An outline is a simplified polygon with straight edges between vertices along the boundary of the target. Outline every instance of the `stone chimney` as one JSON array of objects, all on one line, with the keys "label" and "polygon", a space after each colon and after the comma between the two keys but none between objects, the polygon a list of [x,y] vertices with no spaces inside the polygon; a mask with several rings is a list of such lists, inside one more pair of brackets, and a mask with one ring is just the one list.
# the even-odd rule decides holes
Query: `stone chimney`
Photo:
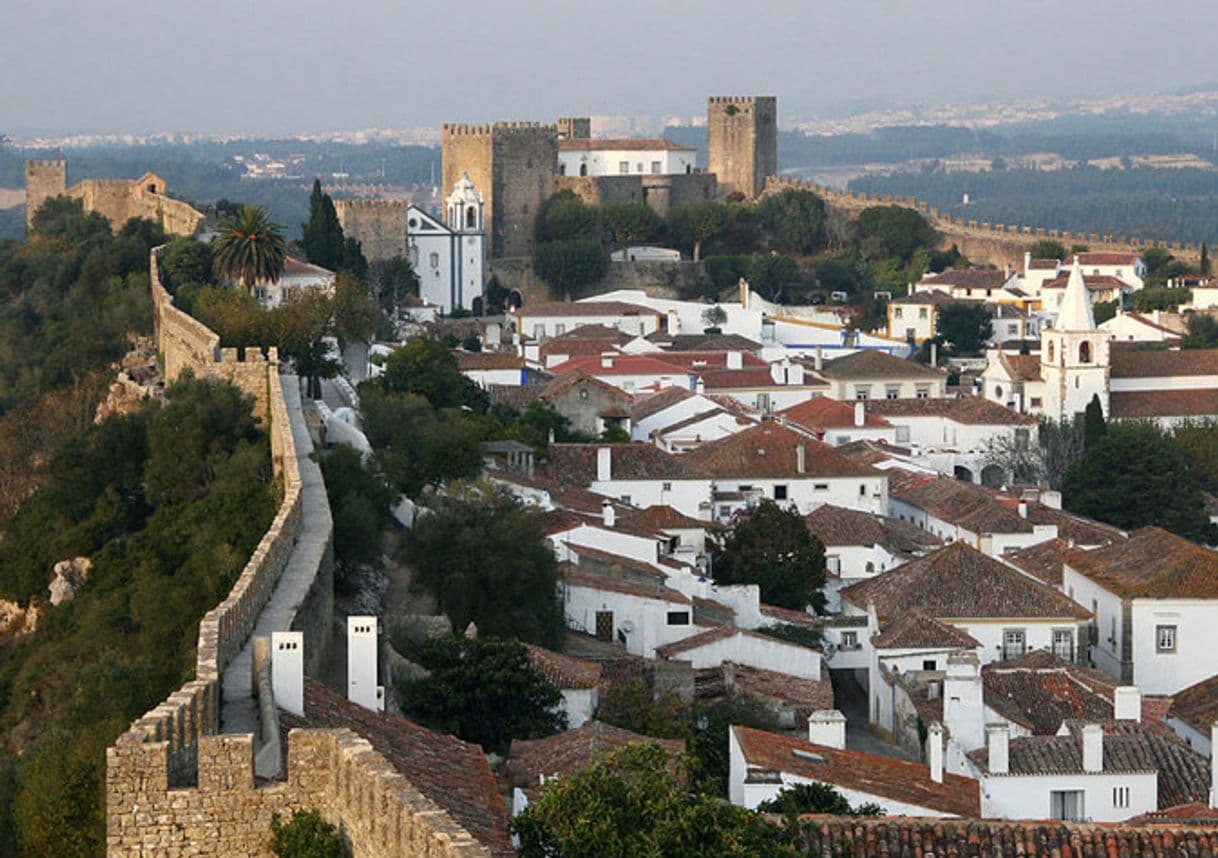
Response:
[{"label": "stone chimney", "polygon": [[304,717],[303,676],[303,659],[304,637],[302,632],[277,632],[271,634],[271,670],[272,692],[276,705],[300,717]]},{"label": "stone chimney", "polygon": [[798,474],[804,474],[806,467],[806,449],[804,443],[801,442],[796,445],[796,470]]},{"label": "stone chimney", "polygon": [[1113,701],[1114,715],[1115,720],[1141,721],[1142,711],[1142,701],[1139,689],[1134,686],[1122,686],[1115,689]]},{"label": "stone chimney", "polygon": [[743,368],[743,355],[741,351],[737,350],[726,351],[726,368],[730,370],[738,370]]},{"label": "stone chimney", "polygon": [[934,722],[928,727],[927,748],[927,756],[931,780],[936,783],[942,783],[944,771],[944,731],[942,725],[938,722]]},{"label": "stone chimney", "polygon": [[854,425],[857,427],[861,427],[865,425],[865,405],[863,401],[860,400],[855,402],[854,407]]},{"label": "stone chimney", "polygon": [[614,528],[616,521],[616,513],[614,505],[610,500],[607,499],[602,502],[602,522],[605,527],[610,528]]},{"label": "stone chimney", "polygon": [[372,711],[384,711],[383,689],[377,683],[379,654],[378,623],[376,616],[349,616],[347,622],[347,635],[348,663],[347,676],[348,700]]},{"label": "stone chimney", "polygon": [[846,718],[839,710],[815,710],[808,718],[808,741],[814,744],[822,745],[833,749],[844,750],[846,746]]},{"label": "stone chimney", "polygon": [[986,724],[986,738],[988,757],[988,766],[989,774],[1009,774],[1009,742],[1010,736],[1009,727],[1006,723],[996,724]]},{"label": "stone chimney", "polygon": [[1084,773],[1099,773],[1103,771],[1103,727],[1099,724],[1087,724],[1082,727],[1082,761]]},{"label": "stone chimney", "polygon": [[612,466],[612,448],[607,446],[597,447],[597,481],[602,482],[611,480]]}]

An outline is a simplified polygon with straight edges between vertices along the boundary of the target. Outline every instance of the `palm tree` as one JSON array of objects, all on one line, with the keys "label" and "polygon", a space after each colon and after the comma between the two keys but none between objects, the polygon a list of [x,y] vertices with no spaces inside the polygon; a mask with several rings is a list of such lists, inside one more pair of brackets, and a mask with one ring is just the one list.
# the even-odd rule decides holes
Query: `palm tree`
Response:
[{"label": "palm tree", "polygon": [[286,245],[280,226],[271,222],[263,207],[243,205],[236,214],[223,220],[220,225],[220,234],[213,243],[213,266],[217,275],[230,279],[239,279],[247,291],[252,291],[254,284],[259,281],[277,282],[284,268],[286,253]]}]

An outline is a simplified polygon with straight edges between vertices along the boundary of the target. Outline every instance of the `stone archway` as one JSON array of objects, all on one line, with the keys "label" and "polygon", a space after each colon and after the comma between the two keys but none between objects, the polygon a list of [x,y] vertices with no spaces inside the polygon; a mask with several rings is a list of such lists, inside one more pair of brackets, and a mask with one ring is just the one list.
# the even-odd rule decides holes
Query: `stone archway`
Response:
[{"label": "stone archway", "polygon": [[969,482],[975,482],[973,471],[968,468],[961,465],[955,465],[953,472],[955,477],[959,480]]},{"label": "stone archway", "polygon": [[985,466],[981,469],[980,476],[981,484],[990,488],[1000,488],[1006,481],[1005,479],[1006,475],[1003,469],[997,465],[991,464]]}]

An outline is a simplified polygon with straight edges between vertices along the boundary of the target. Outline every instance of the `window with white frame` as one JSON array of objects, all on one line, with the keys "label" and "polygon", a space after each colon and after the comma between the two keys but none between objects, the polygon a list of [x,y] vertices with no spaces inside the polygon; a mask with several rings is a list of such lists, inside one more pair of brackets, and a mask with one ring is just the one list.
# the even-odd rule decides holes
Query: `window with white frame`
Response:
[{"label": "window with white frame", "polygon": [[1050,792],[1050,818],[1068,821],[1081,821],[1084,817],[1084,792],[1080,790],[1055,790]]},{"label": "window with white frame", "polygon": [[868,400],[870,395],[870,388],[866,386],[856,386],[855,391],[857,400]]},{"label": "window with white frame", "polygon": [[625,161],[621,161],[619,164],[619,173],[624,174],[628,174],[630,171],[630,166],[629,162]]},{"label": "window with white frame", "polygon": [[1026,634],[1024,629],[1006,629],[1003,634],[1003,656],[1004,660],[1018,657],[1024,655],[1026,650]]},{"label": "window with white frame", "polygon": [[825,558],[827,571],[836,575],[840,575],[841,569],[841,558],[837,555],[827,555]]},{"label": "window with white frame", "polygon": [[853,650],[859,648],[857,631],[842,631],[839,648],[843,650]]},{"label": "window with white frame", "polygon": [[1074,661],[1074,634],[1072,629],[1055,629],[1053,632],[1053,654],[1066,661]]},{"label": "window with white frame", "polygon": [[1130,798],[1131,788],[1127,786],[1118,786],[1113,788],[1113,807],[1123,809],[1130,807]]},{"label": "window with white frame", "polygon": [[902,308],[898,307],[894,307],[893,312],[894,318],[898,319],[902,318]]},{"label": "window with white frame", "polygon": [[885,391],[886,399],[896,399],[900,398],[900,387],[887,387]]},{"label": "window with white frame", "polygon": [[921,399],[925,399],[929,398],[930,394],[930,388],[927,386],[920,386],[916,388],[916,398]]},{"label": "window with white frame", "polygon": [[1177,650],[1177,626],[1173,625],[1156,625],[1156,653],[1175,653]]}]

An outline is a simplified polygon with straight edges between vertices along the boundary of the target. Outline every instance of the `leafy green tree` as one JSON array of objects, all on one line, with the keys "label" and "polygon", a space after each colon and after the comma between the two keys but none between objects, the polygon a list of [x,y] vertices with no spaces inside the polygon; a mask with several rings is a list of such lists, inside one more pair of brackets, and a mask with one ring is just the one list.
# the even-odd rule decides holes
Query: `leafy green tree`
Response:
[{"label": "leafy green tree", "polygon": [[701,317],[704,324],[709,328],[718,328],[727,321],[728,317],[727,312],[719,305],[717,304],[704,310]]},{"label": "leafy green tree", "polygon": [[1199,264],[1199,273],[1202,275],[1209,275],[1211,272],[1211,265],[1207,242],[1202,242],[1201,246]]},{"label": "leafy green tree", "polygon": [[721,202],[707,200],[681,204],[673,208],[669,217],[669,225],[674,237],[681,246],[691,248],[694,262],[700,261],[702,247],[705,242],[720,235],[728,225],[729,215],[729,208]]},{"label": "leafy green tree", "polygon": [[1181,348],[1188,349],[1218,347],[1218,319],[1206,314],[1194,313],[1188,316],[1187,327],[1187,334],[1181,339]]},{"label": "leafy green tree", "polygon": [[601,243],[594,239],[580,238],[571,240],[540,243],[535,248],[532,260],[534,271],[558,293],[569,298],[578,295],[586,287],[602,279],[608,269],[608,257]]},{"label": "leafy green tree", "polygon": [[1156,525],[1190,539],[1211,544],[1218,539],[1218,530],[1206,516],[1197,479],[1180,448],[1169,435],[1152,423],[1118,423],[1108,426],[1103,436],[1087,447],[1082,457],[1068,468],[1062,480],[1063,504],[1070,511],[1097,519],[1127,530],[1150,525]]},{"label": "leafy green tree", "polygon": [[379,560],[381,535],[390,518],[390,508],[396,496],[381,475],[365,465],[359,452],[347,445],[339,444],[319,459],[333,518],[333,547],[340,580],[345,580],[353,569],[362,564],[373,564]]},{"label": "leafy green tree", "polygon": [[780,253],[755,256],[748,270],[748,281],[752,289],[767,300],[782,303],[783,294],[802,281],[802,275],[798,263],[791,257]]},{"label": "leafy green tree", "polygon": [[[408,258],[397,256],[387,260],[380,260],[370,263],[368,279],[371,289],[381,306],[387,309],[395,308],[408,296],[419,294],[419,282]],[[497,284],[497,280],[492,275],[492,280]],[[488,297],[491,288],[488,283]]]},{"label": "leafy green tree", "polygon": [[749,268],[752,261],[751,257],[738,255],[717,255],[706,257],[703,261],[703,267],[707,275],[713,283],[715,300],[724,290],[735,288],[741,278],[747,277]]},{"label": "leafy green tree", "polygon": [[310,196],[309,212],[309,221],[301,226],[302,236],[302,243],[308,262],[335,271],[343,267],[344,257],[344,235],[331,197],[322,191],[320,180],[315,178]]},{"label": "leafy green tree", "polygon": [[793,506],[785,509],[768,500],[762,502],[750,516],[739,523],[726,538],[714,558],[714,577],[717,582],[729,584],[759,584],[763,602],[796,610],[803,610],[810,604],[822,604],[826,569],[823,544],[812,535],[802,517]]},{"label": "leafy green tree", "polygon": [[1107,428],[1101,404],[1098,395],[1093,395],[1085,410],[1084,417],[1084,444],[1088,448],[1103,436]]},{"label": "leafy green tree", "polygon": [[336,275],[332,303],[333,333],[342,348],[354,342],[368,342],[373,335],[380,315],[375,299],[356,276],[346,270]]},{"label": "leafy green tree", "polygon": [[178,237],[171,242],[162,257],[161,266],[169,286],[175,294],[183,287],[191,285],[201,286],[207,282],[212,272],[212,254],[210,246],[192,237]]},{"label": "leafy green tree", "polygon": [[329,337],[333,330],[334,301],[320,287],[290,290],[278,306],[268,315],[268,322],[282,359],[290,360],[296,373],[307,380],[309,396],[314,399],[321,399],[321,379],[335,377],[341,370],[341,362],[334,356]]},{"label": "leafy green tree", "polygon": [[1109,320],[1116,316],[1120,303],[1120,298],[1107,301],[1093,303],[1093,316],[1097,325]]},{"label": "leafy green tree", "polygon": [[[269,315],[257,300],[248,292],[223,287],[205,286],[193,294],[188,312],[220,336],[221,346],[237,348],[270,344],[274,338]],[[175,300],[180,301],[180,294]]]},{"label": "leafy green tree", "polygon": [[1195,475],[1202,489],[1211,493],[1218,493],[1218,422],[1213,419],[1202,419],[1188,421],[1175,426],[1173,430],[1173,439],[1183,454],[1191,470]]},{"label": "leafy green tree", "polygon": [[340,270],[350,274],[362,283],[368,280],[369,264],[362,251],[362,245],[358,240],[352,237],[347,237],[343,244],[343,252]]},{"label": "leafy green tree", "polygon": [[503,421],[506,425],[506,437],[531,445],[539,456],[546,453],[551,435],[559,443],[591,441],[590,437],[572,430],[568,419],[557,411],[550,402],[543,400],[535,400],[527,406],[523,412],[504,416]]},{"label": "leafy green tree", "polygon": [[281,822],[280,813],[275,813],[272,818],[272,850],[276,858],[347,858],[352,854],[340,831],[333,825],[323,820],[318,810],[295,810],[288,822]]},{"label": "leafy green tree", "polygon": [[864,256],[870,259],[895,258],[903,264],[909,262],[915,250],[921,247],[930,248],[934,243],[934,231],[924,218],[915,210],[900,206],[887,205],[869,207],[861,212],[857,220],[860,237],[860,248]]},{"label": "leafy green tree", "polygon": [[853,250],[816,260],[812,267],[813,274],[820,287],[827,292],[843,292],[849,295],[854,295],[865,288],[868,278],[867,269]]},{"label": "leafy green tree", "polygon": [[664,222],[652,208],[644,203],[610,203],[603,208],[601,215],[605,227],[611,236],[614,243],[623,247],[654,241],[663,232]]},{"label": "leafy green tree", "polygon": [[435,408],[455,407],[465,405],[473,406],[478,404],[478,394],[473,383],[460,373],[455,355],[442,341],[417,335],[386,357],[383,374],[369,383],[390,392],[415,394],[423,397]]},{"label": "leafy green tree", "polygon": [[822,198],[809,191],[787,189],[780,193],[767,196],[757,205],[757,216],[762,228],[769,237],[774,247],[782,253],[805,255],[814,252],[823,246],[825,239],[826,209]]},{"label": "leafy green tree", "polygon": [[565,242],[583,239],[595,238],[599,227],[597,210],[587,206],[573,191],[565,190],[556,193],[543,202],[535,222],[535,238],[538,243]]},{"label": "leafy green tree", "polygon": [[767,858],[796,855],[783,831],[756,813],[691,791],[681,778],[673,774],[667,753],[656,744],[637,744],[613,751],[585,770],[543,784],[541,798],[514,819],[511,826],[520,839],[521,858],[546,858],[560,854],[566,858],[633,858],[637,856],[701,856]]},{"label": "leafy green tree", "polygon": [[784,787],[774,798],[759,804],[757,810],[766,813],[780,814],[786,816],[798,816],[806,814],[829,814],[839,816],[884,816],[882,808],[876,803],[866,803],[857,807],[852,807],[847,799],[833,787],[827,784],[813,782],[805,784],[791,784]]},{"label": "leafy green tree", "polygon": [[988,312],[983,304],[976,302],[953,302],[940,307],[937,316],[937,329],[939,333],[950,346],[954,354],[976,354],[981,352],[992,335],[992,322]]},{"label": "leafy green tree", "polygon": [[480,634],[499,637],[515,637],[555,649],[559,648],[565,625],[559,598],[557,560],[541,528],[540,512],[524,506],[506,490],[486,483],[455,483],[428,500],[429,514],[422,517],[405,539],[405,551],[419,584],[432,593],[457,630],[474,621]]},{"label": "leafy green tree", "polygon": [[505,753],[512,740],[541,738],[566,728],[566,715],[561,710],[562,694],[531,664],[527,648],[518,641],[487,637],[469,638],[453,635],[416,644],[411,656],[430,672],[427,677],[400,681],[398,685],[405,712],[426,724],[478,744],[488,751]]},{"label": "leafy green tree", "polygon": [[277,282],[284,268],[287,251],[281,228],[271,221],[265,210],[259,206],[242,206],[235,217],[227,218],[219,224],[219,234],[213,242],[213,266],[217,275],[227,279],[240,281],[247,291],[251,291],[257,281]]},{"label": "leafy green tree", "polygon": [[688,738],[691,726],[687,706],[672,692],[654,692],[645,679],[637,678],[612,682],[599,696],[596,717],[603,722],[649,737],[670,739]]},{"label": "leafy green tree", "polygon": [[1168,310],[1175,311],[1181,303],[1186,303],[1191,300],[1191,290],[1184,288],[1153,287],[1149,286],[1135,292],[1131,297],[1130,302],[1135,311],[1144,313],[1159,310]]},{"label": "leafy green tree", "polygon": [[1034,259],[1050,259],[1065,260],[1068,254],[1066,248],[1059,242],[1048,239],[1042,239],[1035,242],[1029,247],[1029,251]]},{"label": "leafy green tree", "polygon": [[599,440],[603,443],[629,443],[631,439],[629,433],[618,423],[606,423],[605,427],[600,436]]}]

